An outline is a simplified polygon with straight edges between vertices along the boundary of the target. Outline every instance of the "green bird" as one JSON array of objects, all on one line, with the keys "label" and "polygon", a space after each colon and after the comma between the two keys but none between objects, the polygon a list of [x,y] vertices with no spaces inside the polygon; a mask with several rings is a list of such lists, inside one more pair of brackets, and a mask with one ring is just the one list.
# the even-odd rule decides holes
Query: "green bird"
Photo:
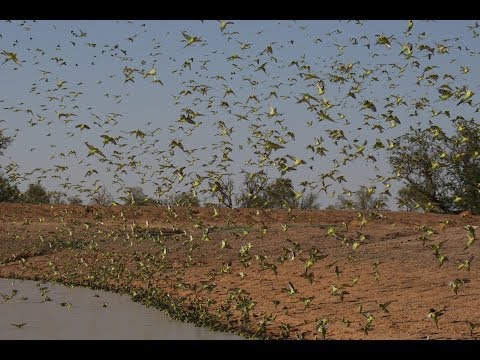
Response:
[{"label": "green bird", "polygon": [[475,323],[470,321],[466,321],[468,327],[470,332],[470,336],[473,336],[476,328],[480,326],[480,323]]},{"label": "green bird", "polygon": [[340,288],[333,284],[331,284],[332,290],[331,289],[331,294],[332,296],[336,296],[340,297],[342,303],[344,300],[344,296],[349,294],[349,292],[341,288]]},{"label": "green bird", "polygon": [[288,294],[289,295],[293,295],[298,292],[296,291],[298,290],[296,290],[291,282],[288,282],[288,286],[287,288],[283,288],[284,292],[286,291]]},{"label": "green bird", "polygon": [[449,286],[453,289],[451,290],[457,295],[459,288],[464,285],[464,284],[469,282],[469,280],[467,279],[461,279],[457,278],[453,281],[449,282]]},{"label": "green bird", "polygon": [[102,156],[102,157],[106,158],[106,156],[97,148],[91,145],[87,142],[84,142],[84,144],[88,147],[89,151],[87,157],[97,154]]},{"label": "green bird", "polygon": [[339,278],[341,274],[342,271],[337,267],[339,266],[335,266],[335,270],[334,271],[337,278]]},{"label": "green bird", "polygon": [[448,262],[448,258],[447,255],[443,254],[439,255],[438,254],[437,258],[439,262],[439,267],[441,267],[447,260]]},{"label": "green bird", "polygon": [[372,314],[368,313],[362,313],[362,315],[366,317],[367,324],[371,325],[372,324],[374,320],[374,316]]},{"label": "green bird", "polygon": [[7,57],[6,58],[3,64],[9,61],[12,61],[21,66],[20,62],[18,59],[17,54],[12,52],[2,51],[1,54]]},{"label": "green bird", "polygon": [[457,106],[461,104],[470,100],[475,94],[472,90],[467,89],[463,97],[457,104]]},{"label": "green bird", "polygon": [[443,316],[445,309],[441,310],[438,311],[433,308],[431,308],[427,314],[427,317],[431,319],[435,322],[436,327],[438,328],[438,322],[441,316]]},{"label": "green bird", "polygon": [[471,258],[461,261],[457,268],[459,270],[463,269],[464,268],[468,271],[470,271],[471,261],[473,260],[474,256],[469,257]]},{"label": "green bird", "polygon": [[321,335],[323,340],[324,339],[326,338],[326,336],[328,328],[328,320],[325,318],[320,319],[322,320],[316,319],[316,323],[317,333],[318,331]]},{"label": "green bird", "polygon": [[282,149],[285,147],[281,145],[268,140],[266,140],[265,143],[265,149],[268,150],[275,150]]},{"label": "green bird", "polygon": [[413,27],[414,23],[413,24],[413,20],[408,20],[408,23],[406,33],[409,33]]},{"label": "green bird", "polygon": [[79,124],[75,126],[75,128],[79,128],[82,131],[86,129],[90,129],[90,127],[88,125],[84,124]]},{"label": "green bird", "polygon": [[388,37],[384,35],[378,35],[377,39],[376,44],[383,45],[384,45],[388,48],[391,48],[391,44],[390,39],[394,38],[392,37],[394,36]]},{"label": "green bird", "polygon": [[316,297],[312,296],[311,297],[301,298],[300,299],[304,304],[304,309],[305,309],[310,306],[311,301]]},{"label": "green bird", "polygon": [[234,23],[229,21],[223,20],[218,21],[220,22],[220,29],[222,33],[226,28],[229,25]]},{"label": "green bird", "polygon": [[373,331],[373,325],[371,323],[367,322],[360,330],[361,330],[366,334],[364,335],[368,335],[368,331],[369,333],[372,329]]},{"label": "green bird", "polygon": [[185,38],[187,40],[182,40],[182,42],[186,42],[188,43],[184,46],[186,47],[198,42],[202,42],[201,38],[200,37],[192,36],[188,35],[188,33],[184,32],[182,34]]},{"label": "green bird", "polygon": [[468,231],[467,236],[467,243],[464,249],[465,250],[471,246],[473,245],[476,240],[475,234],[475,230],[477,227],[478,226],[467,225],[463,227]]},{"label": "green bird", "polygon": [[377,302],[378,307],[383,311],[388,314],[389,314],[388,306],[394,301],[389,301],[385,303],[379,303]]},{"label": "green bird", "polygon": [[24,322],[26,323],[11,323],[11,325],[16,327],[17,328],[21,328],[28,324],[28,322]]},{"label": "green bird", "polygon": [[375,106],[372,101],[367,100],[363,102],[363,107],[361,108],[365,109],[369,109],[373,111],[374,112],[378,111],[377,110]]}]

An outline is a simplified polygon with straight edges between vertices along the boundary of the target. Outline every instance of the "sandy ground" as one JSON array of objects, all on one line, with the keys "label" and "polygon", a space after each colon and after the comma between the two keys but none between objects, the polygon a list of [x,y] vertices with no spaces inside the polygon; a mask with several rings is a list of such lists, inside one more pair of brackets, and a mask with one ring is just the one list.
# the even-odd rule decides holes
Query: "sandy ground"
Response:
[{"label": "sandy ground", "polygon": [[[50,280],[131,294],[135,300],[167,310],[174,317],[215,328],[260,338],[282,338],[375,339],[476,339],[480,334],[480,283],[477,242],[466,248],[468,225],[480,226],[480,216],[440,215],[399,212],[311,211],[292,210],[218,209],[217,215],[213,208],[102,207],[1,204],[0,209],[0,277]],[[428,314],[432,308],[437,312],[438,326]],[[470,258],[470,266],[458,266]]]}]

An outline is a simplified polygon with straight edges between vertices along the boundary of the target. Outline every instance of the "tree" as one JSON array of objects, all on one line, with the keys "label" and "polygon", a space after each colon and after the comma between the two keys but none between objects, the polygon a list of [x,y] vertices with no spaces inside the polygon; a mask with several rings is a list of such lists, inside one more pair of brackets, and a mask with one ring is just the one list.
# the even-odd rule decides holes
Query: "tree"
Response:
[{"label": "tree", "polygon": [[364,210],[385,210],[387,207],[386,203],[388,199],[384,194],[376,196],[374,194],[374,188],[369,188],[365,186],[360,186],[353,194],[353,199],[348,199],[342,195],[338,196],[336,205],[330,207],[330,208],[341,209]]},{"label": "tree", "polygon": [[10,144],[12,142],[12,138],[10,137],[5,135],[3,131],[4,131],[4,129],[0,129],[0,155],[3,155],[3,150],[7,148]]},{"label": "tree", "polygon": [[397,177],[405,182],[405,187],[397,197],[398,205],[409,208],[421,209],[428,212],[447,213],[469,210],[480,214],[480,127],[473,119],[468,121],[462,120],[457,120],[455,133],[449,137],[437,126],[433,125],[424,130],[417,129],[396,139],[398,144],[392,151],[389,161]]},{"label": "tree", "polygon": [[348,199],[344,196],[343,195],[339,195],[335,204],[334,205],[330,205],[326,208],[331,210],[336,209],[344,210],[347,209],[355,209],[355,207],[353,199]]},{"label": "tree", "polygon": [[318,194],[310,192],[306,195],[304,195],[301,199],[300,205],[299,208],[303,210],[308,209],[319,209],[320,206],[317,201],[318,197]]},{"label": "tree", "polygon": [[288,178],[276,178],[275,181],[268,185],[265,191],[265,199],[266,201],[265,206],[273,208],[283,208],[287,207],[292,208],[297,207],[296,197],[292,182],[292,180]]},{"label": "tree", "polygon": [[81,198],[77,196],[69,196],[67,199],[68,203],[72,205],[81,205],[83,202]]},{"label": "tree", "polygon": [[233,180],[229,179],[227,180],[222,180],[220,183],[221,186],[219,188],[217,198],[218,196],[219,203],[227,207],[232,208],[234,207],[234,185]]},{"label": "tree", "polygon": [[421,200],[420,203],[427,203],[428,199],[422,193],[415,190],[415,188],[408,184],[398,191],[396,200],[398,205],[400,209],[404,209],[408,211],[416,211],[420,209],[420,204],[416,201]]},{"label": "tree", "polygon": [[246,173],[244,178],[243,185],[243,190],[237,200],[238,206],[242,207],[253,208],[260,208],[265,207],[265,190],[267,186],[268,180],[264,172],[256,172],[254,173]]},{"label": "tree", "polygon": [[[20,192],[15,184],[11,184],[6,177],[5,177],[0,172],[0,202],[16,202],[20,200]],[[3,155],[3,150],[6,149],[13,139],[3,134],[3,129],[0,129],[0,156]]]},{"label": "tree", "polygon": [[123,200],[125,205],[134,205],[132,204],[141,205],[153,205],[155,204],[155,200],[151,199],[151,198],[144,194],[142,188],[137,186],[138,187],[128,187],[126,191],[127,195],[120,198]]},{"label": "tree", "polygon": [[23,193],[21,197],[23,202],[31,204],[48,204],[50,201],[48,194],[44,187],[39,183],[34,183],[30,184],[27,190]]},{"label": "tree", "polygon": [[360,186],[358,190],[355,193],[354,206],[356,210],[384,210],[387,208],[386,203],[388,199],[385,195],[381,195],[375,196],[374,193],[374,188],[369,188],[365,186]]},{"label": "tree", "polygon": [[112,204],[114,200],[112,195],[108,192],[105,186],[100,186],[100,187],[96,189],[93,193],[91,197],[91,204],[96,205],[98,205],[107,206]]},{"label": "tree", "polygon": [[300,208],[304,209],[311,208],[318,208],[316,200],[319,195],[309,194],[300,201],[298,199],[291,179],[287,178],[278,178],[269,183],[267,178],[263,172],[248,174],[245,176],[243,185],[244,189],[240,196],[238,197],[237,202],[240,207],[263,208]]},{"label": "tree", "polygon": [[449,157],[448,155],[449,171],[452,181],[450,188],[453,198],[454,210],[459,211],[469,210],[478,214],[480,213],[480,125],[473,120],[457,122],[457,132],[448,140]]},{"label": "tree", "polygon": [[10,184],[7,178],[5,178],[1,173],[0,176],[0,203],[3,202],[18,202],[20,199],[20,192],[17,187],[18,186]]},{"label": "tree", "polygon": [[198,207],[200,206],[200,202],[196,194],[194,194],[190,192],[181,192],[181,193],[174,195],[167,203],[166,201],[166,205],[169,204],[175,206],[181,206]]},{"label": "tree", "polygon": [[49,203],[52,204],[66,204],[66,197],[67,197],[66,193],[59,191],[52,191],[47,193],[47,198],[49,199]]}]

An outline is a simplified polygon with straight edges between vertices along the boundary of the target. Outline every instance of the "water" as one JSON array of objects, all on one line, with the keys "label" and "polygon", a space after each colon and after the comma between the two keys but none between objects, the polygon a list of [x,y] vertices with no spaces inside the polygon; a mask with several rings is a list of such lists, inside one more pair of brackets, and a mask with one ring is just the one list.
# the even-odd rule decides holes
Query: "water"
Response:
[{"label": "water", "polygon": [[[172,340],[233,340],[242,338],[236,335],[212,331],[204,328],[198,328],[193,325],[172,320],[167,317],[159,310],[152,308],[148,308],[131,300],[129,296],[94,290],[78,287],[72,288],[56,284],[17,280],[0,279],[0,339],[149,339]],[[18,291],[10,300],[4,301],[3,295],[8,298],[13,294]],[[49,297],[52,301],[43,301]],[[11,324],[23,325],[18,327]]]}]

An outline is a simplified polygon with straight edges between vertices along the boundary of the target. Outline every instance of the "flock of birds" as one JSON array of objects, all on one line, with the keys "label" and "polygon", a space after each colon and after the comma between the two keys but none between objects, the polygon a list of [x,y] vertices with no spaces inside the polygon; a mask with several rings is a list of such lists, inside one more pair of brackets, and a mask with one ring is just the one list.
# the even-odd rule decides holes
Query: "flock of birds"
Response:
[{"label": "flock of birds", "polygon": [[[2,73],[6,75],[19,73],[21,77],[38,75],[28,87],[2,95],[4,134],[13,136],[19,147],[23,137],[33,145],[21,156],[10,156],[10,164],[2,159],[2,172],[17,184],[43,180],[71,194],[90,195],[104,185],[114,194],[128,193],[128,183],[145,187],[159,197],[190,190],[208,202],[215,202],[222,193],[220,186],[231,180],[238,185],[244,175],[261,177],[266,180],[281,176],[292,177],[301,187],[300,198],[308,191],[319,192],[333,198],[338,195],[351,196],[356,178],[362,176],[375,194],[391,195],[391,186],[397,179],[385,162],[389,151],[398,147],[397,136],[415,127],[434,133],[439,127],[447,132],[478,111],[478,103],[474,103],[477,84],[470,79],[470,64],[478,53],[474,49],[478,22],[467,26],[471,39],[459,37],[432,40],[426,31],[415,33],[414,22],[409,22],[399,35],[361,35],[366,24],[357,21],[358,36],[344,36],[342,26],[321,36],[312,37],[307,26],[288,24],[287,31],[301,31],[286,42],[261,40],[265,30],[258,30],[250,40],[234,29],[234,22],[222,20],[210,47],[206,38],[181,29],[178,35],[167,32],[163,38],[148,38],[147,24],[127,23],[133,33],[125,39],[112,39],[113,43],[96,42],[80,27],[58,37],[60,42],[52,51],[35,47],[35,27],[51,27],[58,32],[56,25],[22,21],[2,24]],[[154,104],[144,104],[138,110],[134,92],[137,86],[140,96],[163,97],[160,101],[168,114],[178,109],[178,116],[170,121]],[[28,155],[44,154],[38,161],[43,165],[28,169],[20,164]],[[87,83],[96,68],[100,68],[100,78],[95,84]],[[24,43],[7,35],[24,32]],[[104,91],[101,105],[92,103]],[[170,43],[180,35],[178,47]],[[16,96],[26,93],[24,101]],[[173,94],[164,93],[167,89],[174,90]],[[360,162],[365,170],[357,170]],[[38,139],[43,132],[47,139]],[[139,41],[142,47],[132,47]]]},{"label": "flock of birds", "polygon": [[[259,29],[254,31],[240,21],[190,23],[187,31],[179,21],[177,31],[151,37],[150,27],[156,35],[161,22],[123,22],[110,24],[126,36],[95,39],[81,22],[70,24],[70,31],[65,33],[66,25],[42,21],[6,21],[0,25],[0,77],[11,80],[19,77],[19,83],[0,95],[2,134],[13,137],[14,154],[6,148],[0,170],[13,183],[43,182],[72,194],[89,197],[105,187],[115,194],[128,194],[133,184],[151,189],[160,198],[188,191],[213,206],[212,220],[217,217],[230,180],[236,184],[245,176],[268,181],[276,177],[293,177],[302,189],[294,194],[298,200],[311,191],[330,197],[351,196],[357,175],[368,177],[368,194],[392,196],[391,187],[399,177],[386,166],[389,152],[398,146],[397,136],[414,129],[450,132],[479,111],[478,82],[472,74],[477,73],[479,23],[475,21],[457,24],[462,35],[439,39],[429,32],[429,23],[411,20],[397,23],[402,27],[396,33],[386,28],[382,31],[365,30],[371,23],[360,21],[337,24],[336,28],[321,35],[313,28],[319,23],[272,22],[265,28],[287,34],[275,37],[258,22]],[[429,244],[441,267],[447,259],[441,244]],[[201,241],[208,240],[210,229],[197,220],[192,209],[191,221],[201,230]],[[44,155],[32,169],[21,165],[29,160],[18,155],[21,151],[32,156]],[[305,278],[309,277],[309,270],[323,255],[312,252],[306,263]],[[318,333],[325,339],[329,321],[324,318],[317,321]],[[342,301],[349,291],[333,284],[331,293]],[[249,305],[243,293],[230,294],[241,305],[247,314]],[[467,249],[475,242],[475,226],[468,225]],[[431,309],[427,316],[437,325],[443,311]],[[372,329],[373,317],[367,313],[363,331],[367,334]],[[456,278],[449,285],[455,294],[465,281]],[[328,228],[325,236],[339,238],[337,227]],[[294,285],[289,282],[284,291],[291,295],[297,293]],[[364,236],[349,244],[355,249],[366,240]],[[386,314],[391,302],[383,302],[377,305]],[[56,46],[44,41],[47,35],[59,41]],[[176,219],[176,208],[168,206],[169,217]],[[248,258],[249,248],[243,246],[239,256]],[[266,268],[276,271],[276,264],[263,262]],[[431,234],[425,229],[425,244]],[[220,249],[229,248],[225,239]],[[305,308],[312,299],[304,298]],[[31,138],[39,143],[25,144]],[[461,266],[469,268],[471,259]],[[227,262],[222,272],[230,271]],[[472,333],[477,324],[471,321]]]}]

